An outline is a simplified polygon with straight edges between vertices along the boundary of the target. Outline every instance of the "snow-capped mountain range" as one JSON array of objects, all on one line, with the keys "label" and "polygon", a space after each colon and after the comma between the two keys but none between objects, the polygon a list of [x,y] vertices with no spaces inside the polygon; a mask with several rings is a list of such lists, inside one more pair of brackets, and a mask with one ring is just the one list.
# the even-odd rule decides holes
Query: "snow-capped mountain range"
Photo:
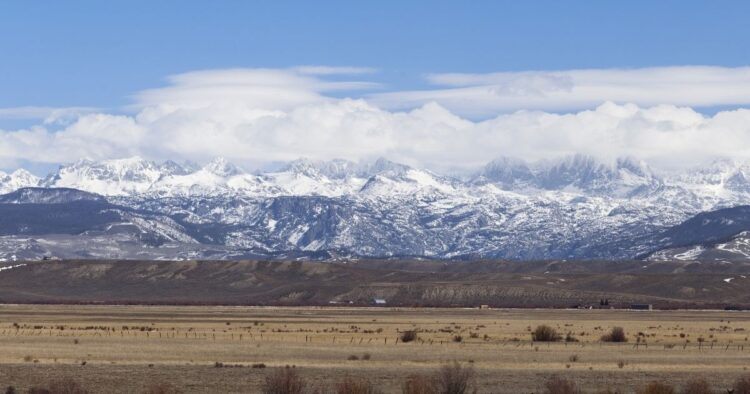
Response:
[{"label": "snow-capped mountain range", "polygon": [[[327,161],[295,160],[274,171],[249,173],[220,157],[202,166],[191,163],[157,162],[136,158],[100,161],[82,160],[59,168],[43,179],[21,169],[8,174],[0,172],[0,193],[12,193],[0,203],[9,214],[18,215],[19,205],[80,204],[80,199],[103,200],[88,207],[110,216],[91,218],[92,227],[76,232],[46,227],[37,231],[34,223],[0,229],[0,259],[37,258],[45,254],[65,257],[156,258],[235,258],[251,256],[376,256],[413,256],[437,258],[502,258],[519,259],[640,258],[672,246],[664,235],[670,229],[703,212],[750,204],[750,164],[723,159],[699,168],[672,174],[656,174],[645,162],[624,157],[608,164],[587,156],[575,155],[564,158],[531,163],[519,159],[499,158],[473,174],[459,178],[446,176],[382,159],[367,164],[338,160]],[[24,208],[21,222],[35,211]],[[66,206],[73,213],[79,206]]]}]

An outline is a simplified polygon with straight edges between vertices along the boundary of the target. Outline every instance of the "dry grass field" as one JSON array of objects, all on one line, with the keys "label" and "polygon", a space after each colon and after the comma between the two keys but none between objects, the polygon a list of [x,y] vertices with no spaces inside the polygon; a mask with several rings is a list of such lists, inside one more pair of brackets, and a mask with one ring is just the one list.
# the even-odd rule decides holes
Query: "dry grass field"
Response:
[{"label": "dry grass field", "polygon": [[[59,378],[73,378],[92,393],[141,393],[154,384],[168,383],[186,393],[259,392],[266,376],[277,367],[293,365],[311,386],[326,387],[348,376],[369,378],[383,393],[400,392],[403,379],[413,373],[429,373],[454,360],[474,369],[479,393],[543,393],[545,380],[555,375],[574,380],[585,393],[608,389],[630,392],[655,379],[679,386],[691,378],[702,377],[723,393],[737,377],[750,376],[750,313],[713,311],[529,310],[431,309],[385,308],[295,308],[152,306],[71,306],[4,305],[0,307],[0,385],[15,387],[19,393]],[[564,337],[569,334],[579,342],[531,342],[531,331],[541,324],[552,326]],[[624,328],[629,341],[625,343],[601,343],[601,336],[617,325]],[[399,340],[402,331],[417,330],[418,339],[407,344]],[[266,368],[252,367],[262,363]]]}]

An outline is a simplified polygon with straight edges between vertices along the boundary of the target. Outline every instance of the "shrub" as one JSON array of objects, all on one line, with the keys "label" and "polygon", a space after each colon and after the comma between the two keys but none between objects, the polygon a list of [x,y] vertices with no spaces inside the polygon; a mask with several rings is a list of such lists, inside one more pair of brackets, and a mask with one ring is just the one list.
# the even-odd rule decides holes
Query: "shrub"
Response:
[{"label": "shrub", "polygon": [[618,368],[622,369],[626,365],[625,361],[621,360],[620,359],[617,363]]},{"label": "shrub", "polygon": [[5,394],[16,394],[16,390],[14,386],[8,386],[5,391]]},{"label": "shrub", "polygon": [[276,369],[266,377],[262,391],[265,394],[302,394],[306,386],[306,382],[301,377],[296,369],[296,368],[285,367]]},{"label": "shrub", "polygon": [[434,379],[425,375],[419,374],[415,374],[407,377],[402,386],[402,394],[433,394],[437,392],[437,388]]},{"label": "shrub", "polygon": [[402,333],[400,338],[402,342],[407,343],[413,341],[417,339],[418,335],[416,330],[409,330],[402,332]]},{"label": "shrub", "polygon": [[266,365],[263,363],[255,363],[250,366],[254,369],[262,369],[266,368]]},{"label": "shrub", "polygon": [[710,387],[709,383],[704,379],[695,379],[687,382],[680,392],[682,394],[714,394],[714,391]]},{"label": "shrub", "polygon": [[158,383],[153,383],[148,386],[143,394],[177,394],[181,392],[175,387],[168,383],[162,382],[156,382]]},{"label": "shrub", "polygon": [[371,357],[370,353],[364,353],[361,358],[363,360],[370,360],[371,358]]},{"label": "shrub", "polygon": [[573,336],[571,332],[568,332],[565,337],[564,340],[566,342],[579,342],[579,340],[574,336]]},{"label": "shrub", "polygon": [[471,367],[462,367],[459,363],[454,361],[452,364],[441,367],[439,371],[437,372],[434,380],[438,393],[447,394],[461,394],[468,393],[473,386],[474,374],[474,369]]},{"label": "shrub", "polygon": [[624,331],[623,327],[613,327],[610,332],[602,336],[601,339],[604,342],[614,342],[618,343],[623,342],[627,342],[627,338]]},{"label": "shrub", "polygon": [[549,394],[576,394],[580,392],[577,387],[573,381],[555,376],[553,376],[546,381],[545,385],[545,389],[544,393]]},{"label": "shrub", "polygon": [[459,343],[463,341],[463,337],[460,335],[456,335],[452,337],[453,342]]},{"label": "shrub", "polygon": [[571,362],[575,362],[579,361],[579,356],[576,354],[572,354],[574,355],[569,356],[569,361]]},{"label": "shrub", "polygon": [[654,381],[650,383],[641,389],[637,390],[637,394],[676,394],[674,387],[668,384]]},{"label": "shrub", "polygon": [[741,378],[738,378],[735,382],[733,386],[733,393],[736,394],[750,394],[750,377],[745,377]]},{"label": "shrub", "polygon": [[375,394],[380,393],[370,381],[366,379],[362,378],[356,378],[346,377],[336,385],[334,390],[336,394]]},{"label": "shrub", "polygon": [[561,340],[561,337],[554,328],[546,325],[538,325],[532,333],[532,340],[536,341],[545,342],[555,342]]},{"label": "shrub", "polygon": [[359,357],[355,355],[351,355],[349,356],[348,356],[347,360],[354,361],[359,360]]}]

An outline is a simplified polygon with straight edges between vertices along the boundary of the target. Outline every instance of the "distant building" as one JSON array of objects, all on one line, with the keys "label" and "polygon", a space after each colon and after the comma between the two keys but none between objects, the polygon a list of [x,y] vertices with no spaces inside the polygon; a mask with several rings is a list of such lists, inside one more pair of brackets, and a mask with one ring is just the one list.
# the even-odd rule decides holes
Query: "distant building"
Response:
[{"label": "distant building", "polygon": [[635,310],[652,310],[653,308],[652,304],[631,304],[630,307],[630,309]]},{"label": "distant building", "polygon": [[342,301],[336,300],[332,300],[328,302],[330,303],[329,304],[335,305],[342,304],[354,304],[354,301],[348,300],[340,300]]},{"label": "distant building", "polygon": [[378,305],[383,305],[387,304],[386,300],[381,298],[373,298],[372,301],[373,304]]}]

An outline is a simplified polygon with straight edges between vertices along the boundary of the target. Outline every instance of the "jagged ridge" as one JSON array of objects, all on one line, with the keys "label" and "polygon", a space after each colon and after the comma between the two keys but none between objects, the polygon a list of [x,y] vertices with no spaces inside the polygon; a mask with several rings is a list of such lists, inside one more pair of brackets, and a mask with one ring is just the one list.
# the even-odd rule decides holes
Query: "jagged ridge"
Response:
[{"label": "jagged ridge", "polygon": [[[140,229],[147,229],[151,221],[169,223],[171,250],[137,250],[156,257],[173,258],[264,256],[296,254],[323,256],[419,256],[443,258],[508,258],[512,259],[587,258],[628,258],[651,254],[660,242],[654,241],[661,233],[703,211],[750,203],[750,188],[744,164],[724,161],[683,173],[659,176],[641,161],[625,157],[609,165],[586,156],[576,155],[561,159],[531,163],[506,157],[494,161],[477,173],[460,179],[444,176],[381,159],[373,163],[355,163],[342,160],[327,161],[297,160],[272,171],[251,174],[221,158],[202,166],[168,161],[161,164],[139,158],[95,162],[84,160],[62,167],[35,185],[48,189],[66,187],[102,195],[108,202],[131,211],[127,214],[148,213],[130,221]],[[21,242],[7,237],[4,258],[9,258],[20,246],[31,248],[29,242],[40,242],[38,238]],[[11,181],[0,183],[4,190],[35,181],[22,171]],[[128,257],[130,252],[122,244],[111,247],[117,257]],[[29,201],[12,194],[0,203]],[[91,250],[100,241],[88,239]],[[43,253],[64,253],[48,247]]]}]

